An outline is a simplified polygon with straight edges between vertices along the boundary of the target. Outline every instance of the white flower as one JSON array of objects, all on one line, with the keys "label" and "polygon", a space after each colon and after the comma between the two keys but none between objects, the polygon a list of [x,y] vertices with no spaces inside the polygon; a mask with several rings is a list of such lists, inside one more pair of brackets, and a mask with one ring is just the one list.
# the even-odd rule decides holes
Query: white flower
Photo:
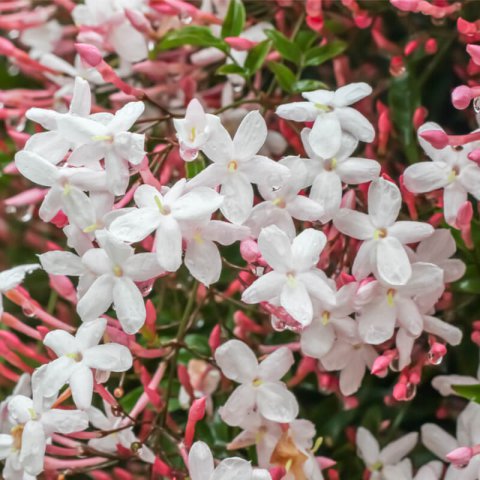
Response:
[{"label": "white flower", "polygon": [[[117,445],[120,445],[127,449],[131,450],[132,444],[140,442],[133,432],[132,427],[125,427],[123,418],[114,416],[110,405],[104,402],[105,415],[101,410],[94,407],[90,407],[87,412],[91,424],[98,429],[105,432],[115,431],[100,438],[96,438],[89,440],[88,445],[92,448],[101,452],[112,454],[117,454]],[[145,462],[153,464],[155,459],[155,455],[150,448],[143,443],[140,449],[135,453],[139,458]]]},{"label": "white flower", "polygon": [[143,0],[102,0],[100,3],[94,0],[85,0],[84,4],[77,5],[72,12],[72,16],[76,25],[80,27],[84,26],[87,30],[84,35],[80,34],[77,40],[81,42],[91,39],[91,34],[90,29],[103,31],[103,38],[98,33],[99,40],[104,40],[105,44],[114,49],[122,59],[128,62],[138,62],[146,58],[148,53],[147,42],[145,36],[133,27],[131,23],[125,15],[124,10],[128,8],[141,14],[147,3]]},{"label": "white flower", "polygon": [[455,258],[450,258],[456,251],[456,243],[450,230],[446,229],[437,229],[431,236],[421,241],[418,245],[415,252],[412,256],[414,261],[432,263],[436,265],[442,269],[444,274],[444,283],[450,283],[459,280],[465,274],[466,266],[462,260]]},{"label": "white flower", "polygon": [[353,395],[359,388],[367,368],[371,368],[378,354],[373,347],[363,342],[358,334],[358,325],[353,319],[345,318],[336,324],[342,326],[336,330],[336,338],[331,349],[321,359],[321,363],[327,371],[340,371],[339,384],[341,393],[345,396]]},{"label": "white flower", "polygon": [[83,198],[82,191],[105,191],[108,179],[105,171],[99,169],[81,168],[74,168],[66,166],[59,167],[54,165],[42,156],[27,150],[22,150],[15,155],[15,164],[21,174],[31,181],[43,186],[50,187],[43,201],[39,211],[40,218],[46,222],[51,221],[60,210],[64,210],[66,214],[74,219],[82,216],[82,206],[80,202]]},{"label": "white flower", "polygon": [[420,241],[432,234],[434,230],[432,226],[426,223],[407,221],[396,221],[401,207],[402,198],[400,191],[396,185],[380,177],[371,183],[368,194],[368,216],[367,214],[344,208],[340,210],[333,220],[335,226],[340,232],[357,239],[364,240],[356,256],[352,269],[354,275],[359,281],[372,273],[379,279],[392,285],[403,285],[409,280],[412,271],[409,259],[404,245]]},{"label": "white flower", "polygon": [[33,395],[33,400],[22,395],[17,395],[11,399],[8,406],[11,419],[15,425],[12,429],[11,434],[13,438],[12,447],[12,455],[18,454],[18,459],[21,465],[28,474],[35,476],[42,472],[47,441],[53,433],[57,432],[67,434],[84,430],[88,427],[88,418],[85,412],[77,410],[52,409],[46,405],[40,391],[35,389],[34,382]]},{"label": "white flower", "polygon": [[330,221],[340,209],[342,194],[342,182],[348,184],[359,184],[371,181],[378,177],[380,170],[380,165],[377,161],[351,156],[359,142],[350,134],[342,133],[342,140],[338,151],[328,158],[323,158],[316,154],[309,142],[310,129],[303,129],[301,133],[303,144],[310,159],[305,161],[311,180],[312,187],[310,193],[310,198],[314,200],[322,207],[323,213],[319,220],[324,223]]},{"label": "white flower", "polygon": [[339,88],[335,92],[324,90],[318,90],[301,94],[308,101],[300,102],[295,102],[279,106],[275,112],[282,118],[299,122],[315,122],[308,136],[309,143],[314,152],[321,157],[326,159],[331,158],[339,151],[342,140],[342,131],[349,133],[359,140],[372,143],[375,135],[374,128],[362,114],[349,106],[369,95],[373,91],[367,83],[353,83]]},{"label": "white flower", "polygon": [[0,273],[0,318],[3,313],[3,300],[2,295],[8,291],[16,287],[22,283],[26,275],[41,267],[37,264],[28,264],[11,268]]},{"label": "white flower", "polygon": [[295,226],[292,218],[304,221],[316,221],[322,217],[324,210],[317,202],[298,193],[309,184],[307,179],[308,173],[304,161],[297,157],[285,157],[277,163],[290,169],[291,176],[280,185],[264,182],[259,183],[258,188],[260,193],[265,200],[254,207],[246,223],[257,236],[262,228],[271,225],[276,225],[291,238],[295,238]]},{"label": "white flower", "polygon": [[332,347],[337,336],[337,331],[342,332],[342,328],[344,324],[344,320],[347,319],[347,327],[352,319],[348,316],[354,311],[353,301],[358,285],[355,281],[340,288],[336,294],[335,302],[329,305],[325,304],[322,308],[314,309],[314,317],[312,323],[302,330],[300,341],[302,352],[311,357],[319,359],[329,352]]},{"label": "white flower", "polygon": [[219,280],[222,268],[222,260],[218,248],[214,242],[218,242],[222,245],[230,245],[237,241],[242,240],[248,236],[250,230],[246,227],[216,220],[210,220],[196,225],[182,225],[182,237],[186,240],[185,257],[185,265],[193,276],[202,283],[207,286]]},{"label": "white flower", "polygon": [[418,440],[418,433],[414,432],[408,434],[394,441],[386,446],[381,451],[377,441],[369,431],[361,426],[357,431],[356,440],[358,454],[362,459],[371,473],[370,480],[382,480],[383,470],[388,466],[397,464],[414,448]]},{"label": "white flower", "polygon": [[[434,424],[428,423],[423,425],[421,429],[422,442],[426,447],[443,461],[448,461],[445,455],[460,447],[472,447],[480,443],[480,405],[474,403],[470,403],[457,418],[457,425],[456,438],[446,432],[441,428]],[[477,479],[480,472],[480,455],[475,455],[470,461],[468,465],[461,469],[452,464],[448,468],[445,476],[445,480],[472,480]]]},{"label": "white flower", "polygon": [[107,186],[110,192],[116,195],[123,195],[128,187],[129,175],[129,164],[139,165],[145,156],[144,147],[145,136],[142,134],[127,132],[133,125],[143,112],[145,108],[143,102],[130,102],[124,106],[113,115],[109,114],[95,115],[85,118],[78,116],[64,116],[57,121],[59,132],[76,146],[68,160],[69,164],[75,166],[87,166],[95,164],[104,158],[107,175]]},{"label": "white flower", "polygon": [[417,337],[421,334],[423,326],[422,313],[427,313],[443,292],[444,288],[442,269],[432,264],[419,262],[412,265],[412,275],[405,285],[394,286],[375,281],[370,282],[360,288],[358,293],[362,297],[362,304],[357,315],[360,337],[367,343],[376,345],[384,342],[392,337],[397,324],[406,330],[411,337]]},{"label": "white flower", "polygon": [[91,106],[91,95],[89,83],[81,77],[75,77],[72,96],[68,112],[64,113],[60,113],[53,110],[33,107],[26,111],[26,117],[30,120],[39,124],[48,131],[34,134],[29,139],[25,145],[25,150],[33,152],[55,165],[64,159],[69,150],[75,145],[63,135],[58,129],[58,123],[60,119],[72,116],[86,117],[90,114]]},{"label": "white flower", "polygon": [[185,114],[185,118],[181,119],[173,119],[174,126],[177,132],[177,137],[179,141],[181,157],[186,161],[192,161],[196,159],[199,151],[206,143],[209,139],[210,134],[217,126],[220,121],[217,116],[210,114],[206,114],[200,102],[194,98],[188,104]]},{"label": "white flower", "polygon": [[273,270],[263,275],[259,278],[243,292],[242,300],[250,304],[265,301],[271,301],[279,297],[281,306],[297,321],[306,326],[311,323],[313,316],[312,298],[316,298],[322,303],[334,303],[334,292],[327,283],[325,274],[320,270],[316,268],[320,254],[326,243],[326,237],[322,232],[311,229],[306,229],[291,242],[287,235],[276,226],[272,225],[262,230],[258,239],[258,245],[263,258]]},{"label": "white flower", "polygon": [[129,348],[116,343],[110,343],[98,345],[104,333],[107,323],[105,319],[100,318],[81,325],[74,336],[63,330],[55,330],[48,333],[44,339],[44,345],[53,350],[58,358],[47,365],[42,388],[46,396],[50,396],[56,394],[64,384],[68,383],[72,391],[72,397],[77,407],[83,410],[91,406],[94,383],[93,369],[110,372],[123,372],[132,367],[132,358]]},{"label": "white flower", "polygon": [[272,421],[283,423],[287,423],[293,420],[298,414],[298,405],[294,396],[280,380],[288,371],[294,361],[291,351],[285,347],[278,349],[259,364],[252,350],[244,343],[238,340],[230,340],[217,349],[215,353],[215,360],[225,376],[230,379],[241,384],[236,388],[220,411],[221,418],[230,426],[240,426],[253,413],[258,412],[265,418]]},{"label": "white flower", "polygon": [[190,225],[208,220],[213,212],[221,205],[223,198],[212,189],[204,187],[197,188],[189,191],[185,191],[185,179],[182,179],[169,189],[164,189],[160,191],[150,185],[142,185],[136,191],[134,196],[135,202],[138,208],[114,220],[110,226],[110,231],[119,238],[127,242],[135,242],[145,239],[150,233],[155,232],[155,249],[158,261],[166,271],[177,271],[181,264],[182,248],[182,231],[181,224]]},{"label": "white flower", "polygon": [[215,468],[214,464],[214,460],[208,445],[201,441],[197,441],[192,446],[189,453],[188,462],[188,468],[190,476],[192,480],[232,480],[236,479],[241,480],[272,480],[270,475],[267,470],[253,469],[249,462],[241,458],[235,457],[222,460]]},{"label": "white flower", "polygon": [[439,480],[442,478],[443,466],[441,462],[437,461],[431,461],[421,467],[415,475],[413,473],[413,469],[411,461],[407,458],[395,465],[388,465],[384,468],[382,473],[385,480]]},{"label": "white flower", "polygon": [[238,128],[233,140],[225,128],[219,123],[213,130],[207,143],[201,149],[213,163],[189,181],[189,187],[193,188],[202,185],[213,187],[221,185],[220,193],[225,197],[221,210],[224,216],[233,223],[241,224],[247,219],[251,211],[253,203],[253,189],[251,183],[260,183],[269,182],[279,185],[290,175],[287,168],[266,157],[256,154],[264,143],[267,135],[267,129],[265,121],[258,111],[252,111],[246,115]]},{"label": "white flower", "polygon": [[95,320],[113,304],[118,318],[125,332],[131,334],[135,333],[143,326],[146,316],[146,312],[142,294],[135,283],[149,280],[163,273],[163,269],[159,266],[154,253],[146,253],[134,254],[134,249],[120,241],[105,230],[96,232],[97,240],[101,248],[94,248],[87,251],[81,258],[69,252],[53,251],[38,256],[43,267],[50,274],[80,276],[78,291],[80,299],[77,305],[77,310],[83,322]]},{"label": "white flower", "polygon": [[459,147],[446,146],[442,149],[435,149],[419,135],[423,132],[433,130],[443,131],[439,125],[430,122],[421,126],[418,131],[419,142],[427,154],[434,161],[430,162],[420,162],[409,166],[404,173],[404,182],[407,189],[414,193],[423,193],[442,188],[444,189],[443,195],[444,215],[446,222],[450,225],[455,226],[458,211],[462,204],[467,201],[468,193],[472,194],[476,199],[480,201],[480,168],[476,163],[468,159],[468,154],[479,146],[479,142],[470,143]]},{"label": "white flower", "polygon": [[452,395],[458,395],[452,388],[453,385],[476,385],[480,384],[480,363],[477,368],[476,376],[467,376],[454,374],[452,375],[439,375],[433,378],[431,383],[434,388],[443,396]]}]

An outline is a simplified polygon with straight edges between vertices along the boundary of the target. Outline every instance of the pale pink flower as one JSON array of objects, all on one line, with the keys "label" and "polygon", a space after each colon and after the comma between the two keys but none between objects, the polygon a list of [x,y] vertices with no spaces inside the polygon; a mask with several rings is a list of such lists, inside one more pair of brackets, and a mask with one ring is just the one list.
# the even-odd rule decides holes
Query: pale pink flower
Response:
[{"label": "pale pink flower", "polygon": [[351,209],[342,208],[334,218],[334,224],[338,230],[344,234],[363,241],[355,259],[352,270],[358,281],[373,273],[379,279],[392,285],[402,285],[407,283],[412,273],[412,269],[404,245],[420,241],[431,235],[434,230],[432,226],[426,223],[407,221],[396,221],[400,211],[402,200],[400,191],[396,185],[380,177],[371,183],[368,194],[368,215]]},{"label": "pale pink flower", "polygon": [[418,140],[427,154],[433,162],[420,162],[409,166],[404,173],[404,182],[407,189],[414,193],[424,193],[443,188],[443,194],[444,214],[446,222],[450,225],[455,226],[457,215],[460,208],[466,201],[469,193],[473,195],[476,199],[480,201],[480,168],[475,162],[468,160],[468,154],[473,150],[479,147],[479,142],[469,143],[459,147],[447,146],[441,149],[436,149],[428,142],[421,137],[421,133],[430,130],[438,130],[443,131],[439,125],[430,122],[421,126],[418,131]]},{"label": "pale pink flower", "polygon": [[371,473],[370,480],[381,480],[383,478],[383,471],[388,467],[398,464],[415,446],[418,440],[418,433],[414,432],[408,434],[392,442],[381,449],[378,442],[368,430],[360,426],[357,431],[356,442],[359,456],[364,462],[367,468]]},{"label": "pale pink flower", "polygon": [[368,120],[360,113],[349,106],[371,94],[372,90],[367,83],[352,83],[339,88],[334,92],[326,90],[317,90],[301,94],[308,101],[291,103],[278,106],[276,114],[283,118],[300,122],[315,122],[308,136],[308,141],[313,151],[319,156],[326,159],[331,158],[339,151],[342,140],[342,131],[349,133],[359,140],[367,142],[372,142],[375,136],[375,130]]},{"label": "pale pink flower", "polygon": [[287,423],[293,420],[298,414],[298,405],[294,396],[280,380],[289,370],[294,361],[291,351],[285,347],[278,349],[259,364],[252,350],[244,343],[238,340],[229,340],[215,351],[215,360],[226,377],[240,384],[231,395],[219,412],[224,422],[232,426],[241,426],[251,414],[257,412],[267,419],[276,422]]},{"label": "pale pink flower", "polygon": [[303,325],[309,325],[313,317],[313,311],[312,298],[316,298],[320,303],[332,304],[334,300],[334,293],[327,281],[325,274],[316,267],[320,254],[326,243],[326,237],[322,232],[311,229],[306,229],[291,242],[287,235],[274,224],[263,229],[258,239],[258,245],[263,258],[273,270],[261,276],[242,293],[242,301],[250,304],[265,301],[274,301],[279,298],[281,306],[297,321]]}]

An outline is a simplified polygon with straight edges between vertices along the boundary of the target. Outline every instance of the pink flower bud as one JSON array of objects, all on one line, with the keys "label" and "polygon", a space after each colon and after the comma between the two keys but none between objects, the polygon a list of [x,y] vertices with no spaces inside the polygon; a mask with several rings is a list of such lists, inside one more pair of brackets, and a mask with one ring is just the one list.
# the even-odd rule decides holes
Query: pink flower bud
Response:
[{"label": "pink flower bud", "polygon": [[212,331],[209,337],[208,343],[212,353],[212,356],[220,345],[221,341],[221,327],[218,323],[212,330]]},{"label": "pink flower bud", "polygon": [[469,44],[466,48],[467,53],[471,56],[472,59],[475,64],[480,65],[480,45]]},{"label": "pink flower bud", "polygon": [[248,263],[254,263],[259,259],[261,255],[256,241],[252,238],[248,238],[241,241],[240,246],[240,252],[243,259]]},{"label": "pink flower bud", "polygon": [[257,43],[242,37],[226,37],[224,40],[233,48],[236,50],[241,51],[245,51],[249,50],[254,47]]},{"label": "pink flower bud", "polygon": [[[478,32],[475,23],[467,21],[462,18],[458,18],[457,23],[457,28],[458,32],[464,35],[473,35]],[[468,45],[467,47],[467,52],[468,50]]]},{"label": "pink flower bud", "polygon": [[411,55],[419,46],[420,44],[419,40],[415,39],[417,40],[412,40],[408,42],[404,49],[404,55],[407,56]]},{"label": "pink flower bud", "polygon": [[445,148],[449,143],[448,135],[444,132],[439,130],[428,130],[420,133],[420,137],[430,143],[434,148],[439,149]]},{"label": "pink flower bud", "polygon": [[469,161],[470,160],[480,165],[480,148],[478,148],[473,150],[468,154]]},{"label": "pink flower bud", "polygon": [[391,4],[397,8],[402,11],[409,12],[415,12],[418,10],[419,6],[420,0],[390,0]]},{"label": "pink flower bud", "polygon": [[101,53],[98,48],[92,45],[80,43],[75,43],[75,47],[82,60],[86,62],[89,66],[95,67],[99,65],[103,61],[103,57]]},{"label": "pink flower bud", "polygon": [[446,455],[447,460],[451,462],[454,465],[458,467],[465,467],[470,461],[474,453],[472,448],[468,447],[461,447],[454,450]]},{"label": "pink flower bud", "polygon": [[454,107],[460,110],[466,109],[469,105],[472,99],[472,93],[470,88],[464,85],[457,87],[453,90],[451,95],[452,103]]},{"label": "pink flower bud", "polygon": [[438,44],[436,40],[437,39],[431,38],[425,42],[424,48],[426,53],[431,55],[436,53],[438,49]]}]

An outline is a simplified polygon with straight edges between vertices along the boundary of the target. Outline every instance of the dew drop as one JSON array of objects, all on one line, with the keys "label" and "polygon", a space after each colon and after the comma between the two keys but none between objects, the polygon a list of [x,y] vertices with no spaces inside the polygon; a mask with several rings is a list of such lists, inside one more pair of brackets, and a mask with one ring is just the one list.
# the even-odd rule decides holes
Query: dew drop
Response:
[{"label": "dew drop", "polygon": [[415,396],[417,391],[417,388],[415,384],[409,382],[406,386],[405,400],[408,401],[412,400]]},{"label": "dew drop", "polygon": [[35,311],[33,307],[29,304],[25,304],[27,305],[22,306],[22,310],[24,315],[29,318],[34,318],[35,316]]},{"label": "dew drop", "polygon": [[480,113],[480,97],[475,97],[473,101],[473,106],[475,113]]},{"label": "dew drop", "polygon": [[193,19],[191,15],[185,10],[179,14],[179,19],[181,23],[185,25],[189,25],[192,21]]}]

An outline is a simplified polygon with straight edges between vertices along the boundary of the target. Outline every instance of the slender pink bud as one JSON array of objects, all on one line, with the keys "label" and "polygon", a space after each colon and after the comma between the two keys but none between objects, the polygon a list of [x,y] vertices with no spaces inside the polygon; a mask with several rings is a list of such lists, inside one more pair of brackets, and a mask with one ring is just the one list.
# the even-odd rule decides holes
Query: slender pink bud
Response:
[{"label": "slender pink bud", "polygon": [[439,149],[445,148],[449,143],[448,135],[444,132],[439,130],[429,130],[421,133],[420,134],[421,137],[432,145],[434,148]]},{"label": "slender pink bud", "polygon": [[212,331],[209,337],[208,343],[211,350],[212,354],[214,354],[216,350],[220,345],[221,341],[221,327],[218,323],[212,330]]},{"label": "slender pink bud", "polygon": [[[464,35],[474,35],[476,34],[478,29],[477,28],[475,23],[467,21],[460,17],[457,21],[457,28],[458,32]],[[468,50],[468,45],[467,47],[467,52]]]},{"label": "slender pink bud", "polygon": [[457,467],[465,467],[470,461],[474,454],[473,449],[469,447],[461,447],[454,450],[446,455],[447,460]]},{"label": "slender pink bud", "polygon": [[76,49],[81,58],[90,66],[95,67],[99,65],[103,61],[103,57],[101,53],[98,48],[93,45],[81,43],[76,43],[75,46]]},{"label": "slender pink bud", "polygon": [[279,480],[283,479],[287,472],[286,472],[285,468],[281,467],[274,467],[270,469],[269,468],[269,472],[272,480]]},{"label": "slender pink bud", "polygon": [[420,43],[418,39],[416,39],[408,42],[404,49],[404,55],[407,56],[411,55],[415,50],[419,47]]},{"label": "slender pink bud", "polygon": [[243,259],[248,263],[254,263],[260,258],[261,254],[258,247],[257,242],[252,238],[248,238],[241,241],[240,246],[240,252]]},{"label": "slender pink bud", "polygon": [[480,148],[479,148],[472,150],[468,155],[468,159],[480,165]]},{"label": "slender pink bud", "polygon": [[451,95],[452,103],[454,107],[460,110],[466,109],[469,105],[473,97],[472,92],[470,88],[464,85],[457,87],[453,90]]},{"label": "slender pink bud", "polygon": [[428,113],[428,111],[425,107],[421,106],[415,109],[413,117],[413,122],[415,129],[418,129],[424,123]]},{"label": "slender pink bud", "polygon": [[476,65],[480,65],[480,45],[469,44],[466,48],[467,53],[470,55],[473,61]]},{"label": "slender pink bud", "polygon": [[426,53],[431,55],[436,53],[438,49],[438,44],[436,40],[437,39],[431,38],[425,42],[424,48]]},{"label": "slender pink bud", "polygon": [[462,238],[465,244],[470,250],[474,249],[473,239],[471,233],[471,224],[473,216],[473,207],[470,201],[465,201],[462,205],[458,211],[456,221],[456,226],[460,229]]},{"label": "slender pink bud", "polygon": [[223,40],[227,43],[233,48],[236,50],[241,51],[246,51],[251,49],[258,43],[241,37],[227,37]]},{"label": "slender pink bud", "polygon": [[203,419],[205,415],[206,403],[206,397],[202,397],[202,398],[195,400],[192,404],[189,411],[187,423],[185,431],[184,445],[188,448],[192,445],[194,437],[196,423]]}]

